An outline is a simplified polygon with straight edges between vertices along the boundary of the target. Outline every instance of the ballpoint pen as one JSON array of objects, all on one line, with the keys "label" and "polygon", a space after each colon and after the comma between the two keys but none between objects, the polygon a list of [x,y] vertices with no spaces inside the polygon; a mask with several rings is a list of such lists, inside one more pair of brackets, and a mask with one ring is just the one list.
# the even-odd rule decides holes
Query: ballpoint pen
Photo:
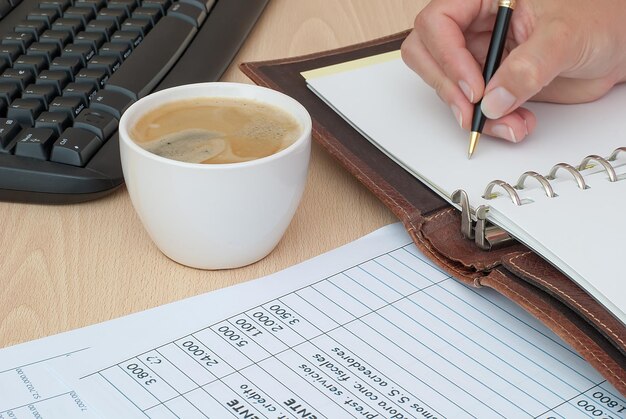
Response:
[{"label": "ballpoint pen", "polygon": [[[503,53],[510,21],[513,10],[515,6],[516,0],[498,0],[498,9],[493,31],[483,72],[483,76],[486,86],[500,64]],[[481,109],[482,99],[475,104],[471,128],[470,142],[468,154],[468,158],[471,158],[474,152],[485,123],[486,119]]]}]

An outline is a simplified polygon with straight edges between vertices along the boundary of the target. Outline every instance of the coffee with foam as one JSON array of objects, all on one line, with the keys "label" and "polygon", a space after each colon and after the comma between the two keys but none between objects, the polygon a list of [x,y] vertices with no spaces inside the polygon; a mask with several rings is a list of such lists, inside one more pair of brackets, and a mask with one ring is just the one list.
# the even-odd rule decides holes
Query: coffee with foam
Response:
[{"label": "coffee with foam", "polygon": [[294,117],[274,106],[251,100],[236,98],[200,98],[177,101],[165,104],[143,115],[130,130],[130,135],[135,142],[146,150],[163,157],[184,162],[210,164],[236,163],[262,158],[276,153],[288,147],[300,136],[302,129]]}]

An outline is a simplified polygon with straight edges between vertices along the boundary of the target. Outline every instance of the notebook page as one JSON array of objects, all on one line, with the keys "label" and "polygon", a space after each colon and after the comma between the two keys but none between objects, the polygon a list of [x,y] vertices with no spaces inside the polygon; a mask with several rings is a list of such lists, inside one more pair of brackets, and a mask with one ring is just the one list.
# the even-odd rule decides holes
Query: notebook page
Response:
[{"label": "notebook page", "polygon": [[622,156],[615,164],[617,173],[622,180],[610,182],[605,171],[583,177],[590,189],[581,190],[569,175],[562,174],[557,182],[552,182],[557,197],[548,198],[537,183],[528,183],[528,187],[518,192],[521,197],[533,201],[516,207],[506,196],[483,202],[491,207],[490,216],[508,231],[524,230],[527,245],[554,262],[566,274],[585,289],[626,325],[626,282],[624,278],[623,262],[626,251],[624,240],[626,236],[626,221],[624,205],[626,194],[626,152]]},{"label": "notebook page", "polygon": [[[565,162],[575,166],[586,156],[592,154],[607,156],[618,147],[626,145],[626,121],[622,111],[626,98],[626,85],[619,85],[603,98],[593,103],[574,105],[531,103],[527,106],[537,114],[538,124],[532,136],[517,144],[482,136],[476,152],[471,160],[466,158],[468,135],[457,124],[449,109],[421,79],[403,63],[397,51],[356,62],[314,70],[304,74],[308,84],[316,93],[381,150],[445,198],[457,189],[465,189],[474,208],[482,204],[492,205],[495,201],[484,201],[481,196],[490,181],[500,179],[514,185],[521,174],[530,170],[546,175],[556,163]],[[575,202],[567,203],[565,198],[552,200],[530,210],[512,209],[510,205],[499,204],[500,212],[489,212],[489,218],[542,255],[578,283],[626,324],[626,302],[620,299],[626,289],[613,280],[624,276],[616,264],[610,262],[609,254],[613,251],[622,255],[624,246],[617,241],[625,235],[623,208],[626,201],[626,194],[617,192],[606,198],[597,189],[586,195],[576,195]],[[561,239],[575,235],[589,238],[583,242]],[[554,184],[565,182],[565,188],[574,188],[569,181],[559,178]],[[601,171],[600,165],[588,172]],[[611,206],[599,203],[611,200]],[[509,221],[508,216],[514,214],[516,219]],[[610,230],[601,223],[611,224]]]},{"label": "notebook page", "polygon": [[514,418],[565,418],[622,417],[626,411],[626,400],[571,349],[545,327],[507,299],[490,290],[465,287],[431,265],[415,247],[401,225],[395,224],[322,256],[260,280],[250,282],[83,329],[0,350],[0,418],[45,417],[82,418],[98,417],[201,418],[212,417],[281,418]]},{"label": "notebook page", "polygon": [[479,199],[488,183],[495,179],[515,180],[528,169],[546,175],[554,164],[563,161],[576,164],[589,154],[609,155],[615,148],[626,145],[626,119],[623,111],[626,100],[626,85],[618,86],[602,99],[589,104],[563,105],[532,103],[527,106],[537,114],[538,125],[532,136],[517,144],[482,136],[472,160],[467,160],[468,133],[459,127],[451,111],[422,79],[405,65],[396,51],[345,66],[315,70],[304,74],[310,88],[332,107],[367,138],[389,156],[446,198],[455,190],[461,188],[468,193],[472,206]]}]

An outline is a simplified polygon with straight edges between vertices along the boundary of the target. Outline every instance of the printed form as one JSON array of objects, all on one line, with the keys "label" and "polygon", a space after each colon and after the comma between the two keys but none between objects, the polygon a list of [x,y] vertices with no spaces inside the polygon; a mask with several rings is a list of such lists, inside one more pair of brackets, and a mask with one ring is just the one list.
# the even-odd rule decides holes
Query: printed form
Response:
[{"label": "printed form", "polygon": [[396,418],[625,418],[626,400],[590,366],[552,332],[507,299],[488,289],[473,289],[459,283],[430,263],[415,247],[401,225],[394,224],[329,253],[271,276],[89,327],[0,350],[0,418],[269,418]]}]

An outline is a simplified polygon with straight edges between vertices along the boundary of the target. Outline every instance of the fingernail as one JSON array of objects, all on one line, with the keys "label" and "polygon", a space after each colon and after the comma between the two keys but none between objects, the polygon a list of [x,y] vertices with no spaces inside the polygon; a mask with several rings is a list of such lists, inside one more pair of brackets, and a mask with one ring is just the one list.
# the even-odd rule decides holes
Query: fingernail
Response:
[{"label": "fingernail", "polygon": [[458,84],[460,88],[463,92],[467,99],[472,103],[474,102],[474,94],[468,83],[463,80],[459,80]]},{"label": "fingernail", "polygon": [[491,132],[492,130],[493,135],[514,143],[518,142],[518,141],[512,128],[509,126],[502,124],[493,126]]},{"label": "fingernail", "polygon": [[451,105],[451,109],[454,115],[454,116],[461,127],[463,127],[463,117],[461,112],[459,108],[455,105]]},{"label": "fingernail", "polygon": [[516,101],[516,99],[508,90],[503,87],[498,87],[487,93],[482,100],[481,108],[484,115],[490,119],[496,119],[502,117],[513,106]]},{"label": "fingernail", "polygon": [[528,124],[526,119],[524,119],[525,133],[526,136],[529,135]]}]

